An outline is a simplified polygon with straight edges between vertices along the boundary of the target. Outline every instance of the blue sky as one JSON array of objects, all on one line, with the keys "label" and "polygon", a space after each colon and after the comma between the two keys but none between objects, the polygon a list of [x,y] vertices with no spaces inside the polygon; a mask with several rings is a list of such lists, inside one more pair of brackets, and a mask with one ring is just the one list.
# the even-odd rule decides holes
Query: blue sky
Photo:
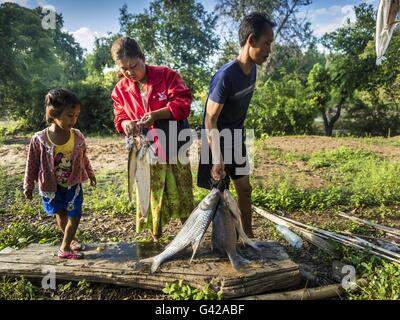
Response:
[{"label": "blue sky", "polygon": [[[32,8],[38,6],[51,5],[55,8],[57,12],[61,12],[64,18],[64,29],[73,34],[79,43],[90,52],[95,37],[103,36],[110,31],[114,33],[119,30],[119,25],[118,20],[119,14],[119,10],[125,2],[128,6],[129,12],[134,13],[144,12],[142,11],[149,6],[150,0],[54,0],[12,0],[20,5]],[[329,32],[334,30],[345,22],[347,18],[354,18],[353,6],[364,2],[371,3],[377,6],[379,0],[314,0],[312,5],[308,6],[300,13],[301,17],[307,17],[311,22],[315,35],[322,36],[325,32]],[[206,10],[213,11],[215,5],[218,0],[200,0]],[[7,0],[0,0],[1,3]]]}]

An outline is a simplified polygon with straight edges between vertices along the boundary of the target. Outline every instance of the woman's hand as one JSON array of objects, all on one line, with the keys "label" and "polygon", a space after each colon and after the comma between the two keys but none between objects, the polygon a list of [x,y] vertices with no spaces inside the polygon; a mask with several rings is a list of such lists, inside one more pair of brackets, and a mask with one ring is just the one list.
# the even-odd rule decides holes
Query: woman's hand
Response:
[{"label": "woman's hand", "polygon": [[154,124],[155,118],[156,118],[154,113],[152,112],[147,112],[138,123],[138,125],[143,127],[148,128],[152,125]]},{"label": "woman's hand", "polygon": [[135,135],[139,132],[139,128],[137,124],[137,121],[127,120],[123,120],[121,124],[123,128],[125,133],[127,136],[131,135]]}]

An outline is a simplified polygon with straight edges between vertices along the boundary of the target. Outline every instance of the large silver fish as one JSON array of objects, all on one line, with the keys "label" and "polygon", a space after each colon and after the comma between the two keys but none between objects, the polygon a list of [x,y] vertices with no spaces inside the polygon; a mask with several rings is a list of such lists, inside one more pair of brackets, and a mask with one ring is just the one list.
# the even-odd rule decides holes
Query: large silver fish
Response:
[{"label": "large silver fish", "polygon": [[234,218],[233,214],[231,213],[227,204],[222,198],[218,206],[217,211],[213,220],[212,235],[212,249],[218,251],[223,254],[227,255],[230,261],[232,266],[236,271],[240,271],[244,265],[249,263],[249,261],[243,258],[237,251],[237,236]]},{"label": "large silver fish", "polygon": [[256,243],[249,238],[244,231],[241,218],[241,212],[237,204],[232,195],[228,189],[227,188],[224,192],[223,197],[229,209],[229,210],[234,217],[234,223],[236,232],[240,241],[244,244],[248,245],[257,250],[260,250]]},{"label": "large silver fish", "polygon": [[170,244],[167,245],[163,252],[154,257],[143,259],[139,262],[148,263],[152,263],[151,272],[154,273],[162,263],[171,258],[176,254],[191,245],[193,250],[192,256],[190,262],[191,262],[205,233],[214,217],[216,209],[221,197],[220,191],[217,189],[213,189],[200,203],[197,207],[191,214],[188,219],[184,224],[182,228]]},{"label": "large silver fish", "polygon": [[396,17],[400,10],[400,0],[381,0],[379,4],[378,12],[377,16],[376,33],[376,53],[377,57],[376,64],[379,65],[381,64],[384,58],[385,53],[388,47],[393,34],[394,29],[398,21],[396,21]]}]

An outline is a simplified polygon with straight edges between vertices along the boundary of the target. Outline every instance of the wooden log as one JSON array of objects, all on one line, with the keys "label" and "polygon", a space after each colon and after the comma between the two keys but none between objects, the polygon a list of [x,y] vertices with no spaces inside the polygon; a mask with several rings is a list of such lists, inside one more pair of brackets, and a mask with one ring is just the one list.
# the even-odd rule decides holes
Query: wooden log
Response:
[{"label": "wooden log", "polygon": [[[298,290],[292,291],[275,293],[256,295],[240,298],[235,300],[300,300],[320,300],[338,297],[339,299],[346,291],[341,284],[331,284],[333,285],[322,286],[314,288],[306,288]],[[361,287],[366,285],[366,279],[359,279],[357,282],[357,287],[352,291],[357,291]]]},{"label": "wooden log", "polygon": [[315,288],[303,289],[292,291],[277,293],[259,295],[249,296],[240,299],[242,300],[320,300],[337,297],[341,297],[345,291],[339,283],[331,285],[320,287]]},{"label": "wooden log", "polygon": [[130,244],[107,245],[107,250],[100,252],[96,252],[96,246],[88,245],[84,260],[60,260],[55,254],[57,246],[33,244],[23,249],[0,254],[0,275],[17,276],[23,275],[27,278],[43,279],[43,272],[48,272],[48,268],[54,268],[57,280],[78,281],[84,279],[90,282],[97,282],[145,289],[162,290],[166,284],[180,280],[184,280],[194,287],[199,289],[210,283],[212,287],[218,290],[223,287],[223,298],[229,298],[260,293],[273,290],[282,290],[298,284],[300,280],[300,275],[298,265],[291,261],[280,244],[273,241],[263,241],[258,243],[262,252],[243,251],[244,256],[253,262],[245,272],[240,273],[233,270],[228,259],[220,259],[206,248],[200,248],[198,258],[189,264],[185,256],[165,263],[157,273],[150,274],[147,266],[136,269],[129,265],[149,253],[138,245],[134,247]]}]

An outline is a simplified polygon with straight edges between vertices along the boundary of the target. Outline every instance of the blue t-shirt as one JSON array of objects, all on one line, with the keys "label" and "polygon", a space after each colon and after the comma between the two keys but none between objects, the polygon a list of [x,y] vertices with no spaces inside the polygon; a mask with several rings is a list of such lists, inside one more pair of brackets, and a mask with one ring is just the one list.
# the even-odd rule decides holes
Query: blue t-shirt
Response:
[{"label": "blue t-shirt", "polygon": [[[207,100],[209,99],[220,104],[224,104],[224,105],[217,121],[217,126],[219,130],[226,129],[242,129],[244,124],[250,102],[255,88],[256,76],[257,71],[255,64],[249,75],[246,75],[241,68],[238,61],[236,59],[224,65],[216,72],[211,81]],[[205,111],[203,118],[203,129],[205,126]]]}]

